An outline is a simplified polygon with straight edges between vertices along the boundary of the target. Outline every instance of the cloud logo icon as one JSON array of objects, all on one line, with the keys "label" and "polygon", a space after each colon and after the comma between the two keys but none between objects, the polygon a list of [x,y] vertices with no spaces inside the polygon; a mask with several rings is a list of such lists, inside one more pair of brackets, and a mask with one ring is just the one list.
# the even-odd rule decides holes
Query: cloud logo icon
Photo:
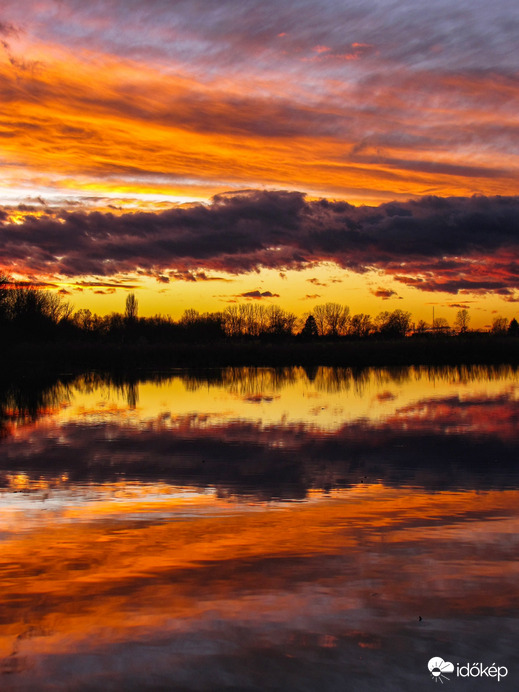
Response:
[{"label": "cloud logo icon", "polygon": [[444,661],[441,657],[434,657],[429,660],[428,664],[428,668],[431,673],[432,677],[436,683],[439,679],[441,683],[445,679],[449,679],[444,673],[452,673],[454,670],[454,663]]}]

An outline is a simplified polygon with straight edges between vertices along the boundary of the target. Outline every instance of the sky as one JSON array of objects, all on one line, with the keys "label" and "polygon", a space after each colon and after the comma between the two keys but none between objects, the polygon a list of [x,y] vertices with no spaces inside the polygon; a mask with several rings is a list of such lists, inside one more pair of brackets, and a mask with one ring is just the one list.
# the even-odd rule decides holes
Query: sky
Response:
[{"label": "sky", "polygon": [[349,305],[352,313],[404,309],[429,322],[433,311],[452,322],[458,309],[469,308],[474,328],[489,325],[497,314],[513,318],[519,301],[519,52],[519,6],[515,0],[428,0],[340,0],[203,0],[3,0],[0,11],[0,271],[59,292],[78,308],[89,307],[100,314],[123,309],[127,292],[135,291],[142,315],[161,313],[179,317],[185,308],[214,311],[236,302],[259,301],[303,313],[328,300]]}]

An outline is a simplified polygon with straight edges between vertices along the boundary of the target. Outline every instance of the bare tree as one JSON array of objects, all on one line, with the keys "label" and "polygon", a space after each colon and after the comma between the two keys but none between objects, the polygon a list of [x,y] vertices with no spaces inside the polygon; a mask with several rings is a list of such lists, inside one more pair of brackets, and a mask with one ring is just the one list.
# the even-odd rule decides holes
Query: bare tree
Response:
[{"label": "bare tree", "polygon": [[313,309],[312,314],[314,318],[317,330],[319,336],[325,335],[326,331],[326,314],[325,305],[316,305]]},{"label": "bare tree", "polygon": [[266,312],[268,329],[269,333],[277,335],[288,335],[293,333],[294,326],[297,320],[297,316],[290,312],[284,310],[278,306],[274,305],[267,306]]},{"label": "bare tree", "polygon": [[411,313],[397,309],[392,312],[385,311],[380,313],[375,319],[375,323],[379,333],[382,335],[389,337],[404,337],[410,329],[411,319]]},{"label": "bare tree", "polygon": [[456,317],[454,322],[454,326],[458,334],[464,334],[468,331],[468,327],[470,322],[470,316],[467,309],[462,309],[457,311]]},{"label": "bare tree", "polygon": [[496,316],[493,320],[491,331],[492,334],[497,335],[502,335],[506,333],[508,328],[508,322],[507,318],[500,316]]},{"label": "bare tree", "polygon": [[60,295],[53,293],[45,292],[44,310],[46,315],[56,324],[64,320],[68,320],[71,316],[73,311],[73,307],[69,302],[62,299]]},{"label": "bare tree", "polygon": [[179,322],[180,326],[188,327],[193,326],[200,318],[199,311],[194,309],[190,308],[185,310]]},{"label": "bare tree", "polygon": [[446,318],[440,317],[436,317],[433,321],[432,328],[435,333],[440,334],[446,335],[450,333],[450,327],[448,322]]},{"label": "bare tree", "polygon": [[6,318],[8,314],[9,292],[12,281],[7,275],[0,274],[0,319]]},{"label": "bare tree", "polygon": [[126,299],[125,314],[125,320],[128,322],[134,322],[137,320],[138,310],[138,301],[136,298],[134,293],[129,293]]},{"label": "bare tree", "polygon": [[244,333],[250,336],[257,336],[267,330],[267,319],[265,306],[251,303],[239,304],[239,310],[243,320],[243,329]]},{"label": "bare tree", "polygon": [[330,336],[337,336],[345,333],[346,328],[350,311],[348,306],[343,306],[337,303],[330,302],[325,304],[325,317],[327,332]]},{"label": "bare tree", "polygon": [[361,313],[354,315],[349,319],[348,330],[349,335],[359,338],[364,338],[373,332],[374,328],[370,315]]},{"label": "bare tree", "polygon": [[82,308],[75,312],[72,317],[72,321],[75,326],[84,331],[92,331],[94,327],[94,317],[90,309],[86,308]]},{"label": "bare tree", "polygon": [[254,318],[256,325],[256,333],[261,334],[267,331],[268,327],[268,309],[263,305],[259,305],[254,305]]},{"label": "bare tree", "polygon": [[60,295],[47,291],[26,286],[17,286],[9,289],[6,298],[6,306],[8,315],[12,320],[28,322],[45,321],[56,324],[63,320],[67,319],[71,316],[73,308],[68,302],[63,300]]},{"label": "bare tree", "polygon": [[223,312],[223,322],[225,334],[228,336],[235,337],[243,334],[244,320],[238,305],[230,305]]},{"label": "bare tree", "polygon": [[336,336],[345,333],[348,321],[348,317],[350,311],[348,306],[344,306],[337,303],[330,302],[315,306],[312,312],[316,325],[319,336],[327,335]]}]

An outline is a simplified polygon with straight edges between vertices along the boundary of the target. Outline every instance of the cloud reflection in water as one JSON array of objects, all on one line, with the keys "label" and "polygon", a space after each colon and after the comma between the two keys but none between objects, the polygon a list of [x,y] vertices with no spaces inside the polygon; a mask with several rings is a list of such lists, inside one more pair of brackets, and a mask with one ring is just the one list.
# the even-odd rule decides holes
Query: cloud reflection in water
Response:
[{"label": "cloud reflection in water", "polygon": [[[45,408],[44,416],[22,416],[2,440],[2,492],[0,662],[2,689],[167,689],[192,690],[335,689],[346,680],[355,690],[421,689],[427,659],[440,652],[454,661],[497,659],[512,669],[517,633],[518,490],[514,463],[518,442],[512,431],[517,415],[516,372],[509,370],[462,381],[445,371],[432,388],[430,372],[410,371],[391,378],[390,373],[374,370],[362,381],[321,372],[333,386],[321,388],[300,371],[284,381],[272,372],[256,373],[261,381],[243,381],[225,372],[216,383],[180,379],[134,385],[132,408],[124,406],[125,390],[70,382],[67,407]],[[243,403],[252,393],[263,395],[258,403]],[[326,414],[312,415],[317,401]],[[200,410],[191,407],[199,394]]]}]

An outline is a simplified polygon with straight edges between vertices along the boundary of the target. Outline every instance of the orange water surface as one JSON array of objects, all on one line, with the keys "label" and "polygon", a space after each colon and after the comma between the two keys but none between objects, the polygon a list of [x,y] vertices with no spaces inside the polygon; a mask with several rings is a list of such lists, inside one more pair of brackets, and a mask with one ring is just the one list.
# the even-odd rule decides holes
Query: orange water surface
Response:
[{"label": "orange water surface", "polygon": [[519,377],[512,368],[370,370],[359,373],[322,369],[310,372],[295,368],[282,371],[244,369],[201,374],[180,372],[117,383],[92,375],[62,380],[31,394],[38,405],[30,406],[28,393],[7,392],[2,406],[3,436],[0,440],[0,690],[418,690],[433,684],[426,662],[435,655],[457,663],[479,661],[507,666],[509,673],[503,680],[450,680],[457,689],[518,689],[519,476],[516,468]]}]

